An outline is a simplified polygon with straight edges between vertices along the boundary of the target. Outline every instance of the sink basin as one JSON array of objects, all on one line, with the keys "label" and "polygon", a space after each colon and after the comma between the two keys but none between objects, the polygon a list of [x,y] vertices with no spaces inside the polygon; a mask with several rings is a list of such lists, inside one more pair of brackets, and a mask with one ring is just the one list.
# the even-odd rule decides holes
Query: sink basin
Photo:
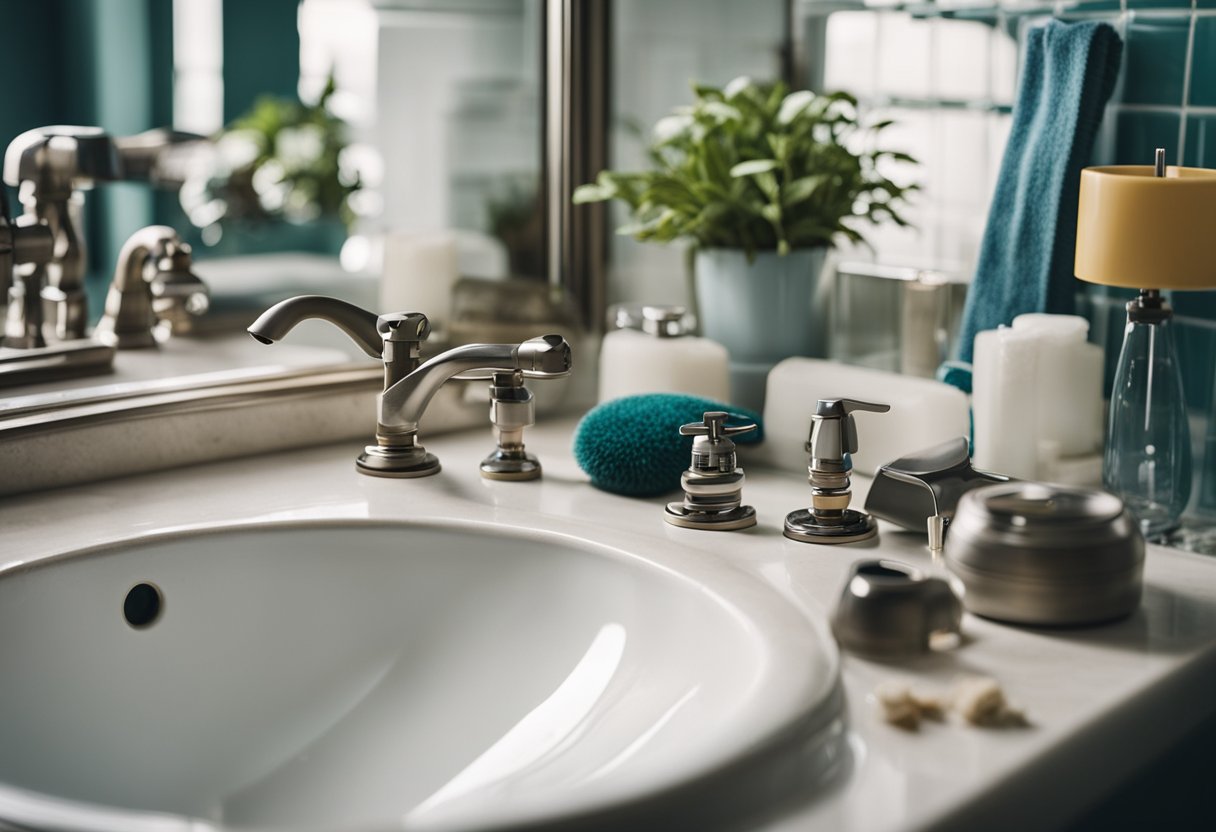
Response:
[{"label": "sink basin", "polygon": [[0,824],[74,830],[341,829],[481,829],[577,823],[587,828],[717,813],[746,805],[755,778],[780,770],[809,783],[831,770],[841,748],[837,659],[833,646],[774,593],[720,564],[678,572],[657,561],[562,535],[504,530],[481,524],[402,524],[341,522],[220,528],[169,533],[5,569],[0,583]]}]

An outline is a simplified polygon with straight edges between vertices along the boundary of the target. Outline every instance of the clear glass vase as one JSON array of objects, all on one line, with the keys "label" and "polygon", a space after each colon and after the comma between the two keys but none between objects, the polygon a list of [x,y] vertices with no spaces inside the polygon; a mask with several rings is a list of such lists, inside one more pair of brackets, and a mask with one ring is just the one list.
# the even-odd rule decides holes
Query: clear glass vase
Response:
[{"label": "clear glass vase", "polygon": [[1159,538],[1176,528],[1190,498],[1192,455],[1182,380],[1171,322],[1172,312],[1156,293],[1146,294],[1128,304],[1129,315],[1110,400],[1109,428],[1102,471],[1105,488],[1123,499],[1147,539]]}]

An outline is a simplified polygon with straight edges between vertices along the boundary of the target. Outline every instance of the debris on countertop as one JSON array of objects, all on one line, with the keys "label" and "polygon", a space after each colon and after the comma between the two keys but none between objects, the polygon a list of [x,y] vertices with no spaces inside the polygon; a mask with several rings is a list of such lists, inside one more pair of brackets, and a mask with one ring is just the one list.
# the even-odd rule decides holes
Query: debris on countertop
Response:
[{"label": "debris on countertop", "polygon": [[945,721],[946,711],[952,711],[967,724],[976,727],[1005,728],[1029,726],[1024,711],[1009,703],[999,682],[991,677],[967,676],[959,679],[954,685],[950,693],[944,696],[915,687],[904,681],[889,681],[881,683],[875,688],[873,699],[881,709],[884,720],[890,724],[908,731],[918,731],[922,720]]}]

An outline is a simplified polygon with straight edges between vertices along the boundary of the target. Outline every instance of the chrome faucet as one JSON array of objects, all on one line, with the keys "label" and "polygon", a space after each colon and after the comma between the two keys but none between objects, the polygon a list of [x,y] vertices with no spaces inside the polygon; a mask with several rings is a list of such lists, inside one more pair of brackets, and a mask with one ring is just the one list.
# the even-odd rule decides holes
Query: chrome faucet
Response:
[{"label": "chrome faucet", "polygon": [[[104,181],[145,181],[156,186],[177,187],[181,178],[168,170],[167,160],[180,158],[172,152],[204,140],[201,136],[157,129],[129,137],[113,138],[100,128],[83,126],[49,126],[26,131],[10,142],[4,157],[3,182],[16,188],[25,212],[22,220],[30,223],[45,222],[53,238],[53,256],[48,263],[37,265],[20,277],[26,299],[23,329],[42,332],[43,306],[30,300],[39,297],[55,305],[54,336],[63,341],[85,338],[88,319],[87,298],[84,290],[87,256],[82,224],[83,192]],[[44,341],[30,346],[45,346]]]},{"label": "chrome faucet", "polygon": [[355,462],[360,473],[386,477],[420,477],[437,473],[441,469],[438,459],[417,442],[418,424],[431,399],[445,382],[458,376],[464,379],[491,379],[494,373],[519,371],[524,378],[554,378],[568,375],[572,367],[570,345],[559,335],[546,335],[515,344],[471,344],[452,348],[426,361],[420,360],[420,344],[431,334],[427,316],[414,312],[375,314],[335,298],[312,295],[287,299],[265,311],[247,330],[260,343],[270,344],[279,340],[304,319],[317,318],[331,322],[348,334],[365,353],[384,362],[384,388],[378,399],[376,444],[367,446]]},{"label": "chrome faucet", "polygon": [[[15,222],[10,219],[6,195],[0,191],[0,305],[5,305],[7,319],[11,314],[12,326],[4,325],[2,346],[30,349],[46,346],[41,324],[41,311],[42,297],[36,292],[30,295],[25,292],[26,282],[13,280],[14,276],[24,277],[34,270],[44,268],[53,256],[53,238],[47,225],[42,222],[33,222],[26,216]],[[30,309],[37,309],[31,317]]]},{"label": "chrome faucet", "polygon": [[[83,190],[91,188],[96,181],[117,178],[119,166],[118,155],[109,136],[100,127],[56,126],[25,131],[10,143],[4,157],[3,176],[6,185],[19,188],[18,197],[25,209],[25,216],[46,223],[54,239],[54,254],[51,262],[37,266],[21,277],[26,299],[24,329],[41,331],[43,320],[41,298],[56,303],[58,315],[54,333],[62,340],[84,338],[87,321],[87,310],[84,286],[87,258],[82,232]],[[45,346],[44,341],[30,346]]]},{"label": "chrome faucet", "polygon": [[192,272],[191,247],[182,241],[175,230],[166,226],[148,226],[138,231],[127,240],[120,253],[114,278],[105,301],[105,311],[94,332],[94,338],[102,344],[119,349],[153,347],[167,339],[174,327],[182,323],[187,315],[199,315],[207,310],[209,303],[208,287]]}]

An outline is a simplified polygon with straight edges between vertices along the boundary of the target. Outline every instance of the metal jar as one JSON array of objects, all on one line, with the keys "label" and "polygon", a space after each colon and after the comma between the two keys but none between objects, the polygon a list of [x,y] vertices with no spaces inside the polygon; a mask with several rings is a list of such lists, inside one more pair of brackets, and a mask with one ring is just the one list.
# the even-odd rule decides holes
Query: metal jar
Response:
[{"label": "metal jar", "polygon": [[1097,490],[1029,482],[1011,482],[986,486],[966,493],[960,500],[945,543],[945,564],[965,585],[964,605],[969,612],[1007,622],[1031,625],[1074,625],[1093,624],[1124,617],[1138,608],[1142,590],[1144,539],[1120,498]]}]

